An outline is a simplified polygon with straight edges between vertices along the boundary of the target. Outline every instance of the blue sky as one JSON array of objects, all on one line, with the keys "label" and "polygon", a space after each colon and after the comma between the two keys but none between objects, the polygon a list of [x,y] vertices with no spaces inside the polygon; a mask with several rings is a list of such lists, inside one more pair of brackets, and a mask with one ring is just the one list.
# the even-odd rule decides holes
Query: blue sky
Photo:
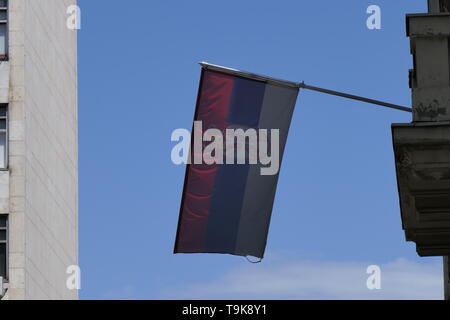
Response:
[{"label": "blue sky", "polygon": [[[244,298],[441,298],[441,258],[417,258],[414,244],[405,242],[400,219],[390,127],[393,122],[410,122],[411,114],[307,91],[300,92],[283,160],[265,258],[261,264],[251,265],[243,258],[227,255],[172,255],[185,167],[172,164],[169,153],[174,145],[169,139],[174,129],[191,127],[200,69],[196,62],[204,61],[351,93],[409,106],[408,70],[412,64],[405,28],[405,13],[426,12],[426,0],[322,1],[273,0],[185,1],[149,1],[79,0],[82,13],[82,28],[79,32],[80,263],[82,270],[82,299]],[[383,289],[376,292],[365,289],[366,269],[369,264],[381,265]],[[374,3],[382,9],[382,30],[368,30],[366,8]]]}]

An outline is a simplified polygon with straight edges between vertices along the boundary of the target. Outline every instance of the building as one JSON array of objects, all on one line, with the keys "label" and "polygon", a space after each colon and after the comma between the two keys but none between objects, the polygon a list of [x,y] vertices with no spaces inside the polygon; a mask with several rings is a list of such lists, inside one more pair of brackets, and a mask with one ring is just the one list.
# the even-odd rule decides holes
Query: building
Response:
[{"label": "building", "polygon": [[407,34],[410,39],[413,67],[408,74],[412,91],[413,118],[411,123],[393,124],[392,130],[402,222],[402,226],[405,231],[406,240],[415,242],[417,253],[421,256],[444,256],[444,286],[446,299],[450,299],[449,265],[450,247],[450,90],[450,0],[428,0],[428,13],[406,15]]},{"label": "building", "polygon": [[4,299],[77,299],[77,290],[69,290],[66,284],[68,276],[67,267],[78,264],[78,215],[77,110],[77,39],[76,30],[72,30],[67,26],[68,9],[77,0],[0,0],[0,275],[4,280]]}]

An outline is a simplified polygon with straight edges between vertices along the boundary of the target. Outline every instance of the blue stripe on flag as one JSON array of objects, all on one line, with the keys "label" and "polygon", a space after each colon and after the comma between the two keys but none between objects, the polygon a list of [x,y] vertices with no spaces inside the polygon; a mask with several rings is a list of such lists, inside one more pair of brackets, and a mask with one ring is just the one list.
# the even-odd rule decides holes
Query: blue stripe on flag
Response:
[{"label": "blue stripe on flag", "polygon": [[[218,171],[216,176],[209,216],[206,239],[206,247],[209,252],[226,253],[234,253],[235,249],[247,179],[249,170],[248,159],[245,164],[226,164],[218,166]],[[232,97],[229,108],[227,119],[229,126],[236,127],[240,126],[257,128],[263,103],[266,84],[262,82],[240,78],[236,78],[233,89]]]}]

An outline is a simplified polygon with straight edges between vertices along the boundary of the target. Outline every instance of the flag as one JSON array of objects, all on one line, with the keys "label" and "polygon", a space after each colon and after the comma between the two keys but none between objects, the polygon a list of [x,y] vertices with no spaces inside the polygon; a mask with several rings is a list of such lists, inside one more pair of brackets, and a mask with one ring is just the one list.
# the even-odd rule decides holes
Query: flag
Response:
[{"label": "flag", "polygon": [[[236,160],[233,164],[227,163],[226,155],[230,148],[236,146],[236,138],[232,143],[224,142],[223,154],[223,163],[194,163],[201,153],[198,149],[195,134],[200,132],[192,131],[190,161],[187,165],[181,203],[174,253],[222,253],[263,258],[266,244],[279,173],[279,167],[267,173],[267,161],[251,161],[247,153],[244,163],[237,163],[235,150],[232,160]],[[232,69],[206,64],[202,64],[202,69],[194,120],[196,124],[201,124],[200,135],[209,129],[216,129],[215,133],[223,131],[224,141],[229,129],[253,130],[257,133],[258,143],[245,142],[245,150],[248,154],[252,150],[261,148],[260,144],[266,140],[266,149],[278,154],[278,159],[272,159],[280,164],[285,146],[289,128],[298,93],[298,84],[242,72]],[[199,147],[209,145],[203,141]],[[275,145],[280,150],[272,150]]]}]

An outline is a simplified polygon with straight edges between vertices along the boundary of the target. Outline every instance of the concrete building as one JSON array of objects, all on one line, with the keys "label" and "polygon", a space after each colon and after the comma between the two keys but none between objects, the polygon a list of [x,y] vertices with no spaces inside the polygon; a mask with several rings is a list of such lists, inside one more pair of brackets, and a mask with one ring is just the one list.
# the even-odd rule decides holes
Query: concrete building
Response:
[{"label": "concrete building", "polygon": [[77,32],[67,27],[68,9],[77,0],[0,0],[0,239],[0,277],[4,278],[6,290],[3,299],[77,299],[77,290],[69,290],[66,284],[68,278],[67,267],[78,264],[78,197],[77,128]]},{"label": "concrete building", "polygon": [[415,241],[417,253],[421,256],[444,256],[444,286],[446,299],[450,299],[449,265],[450,247],[450,59],[450,0],[428,0],[428,13],[407,15],[407,33],[410,39],[413,67],[409,74],[410,84],[412,91],[413,119],[411,123],[393,124],[392,128],[402,223],[407,241]]}]

